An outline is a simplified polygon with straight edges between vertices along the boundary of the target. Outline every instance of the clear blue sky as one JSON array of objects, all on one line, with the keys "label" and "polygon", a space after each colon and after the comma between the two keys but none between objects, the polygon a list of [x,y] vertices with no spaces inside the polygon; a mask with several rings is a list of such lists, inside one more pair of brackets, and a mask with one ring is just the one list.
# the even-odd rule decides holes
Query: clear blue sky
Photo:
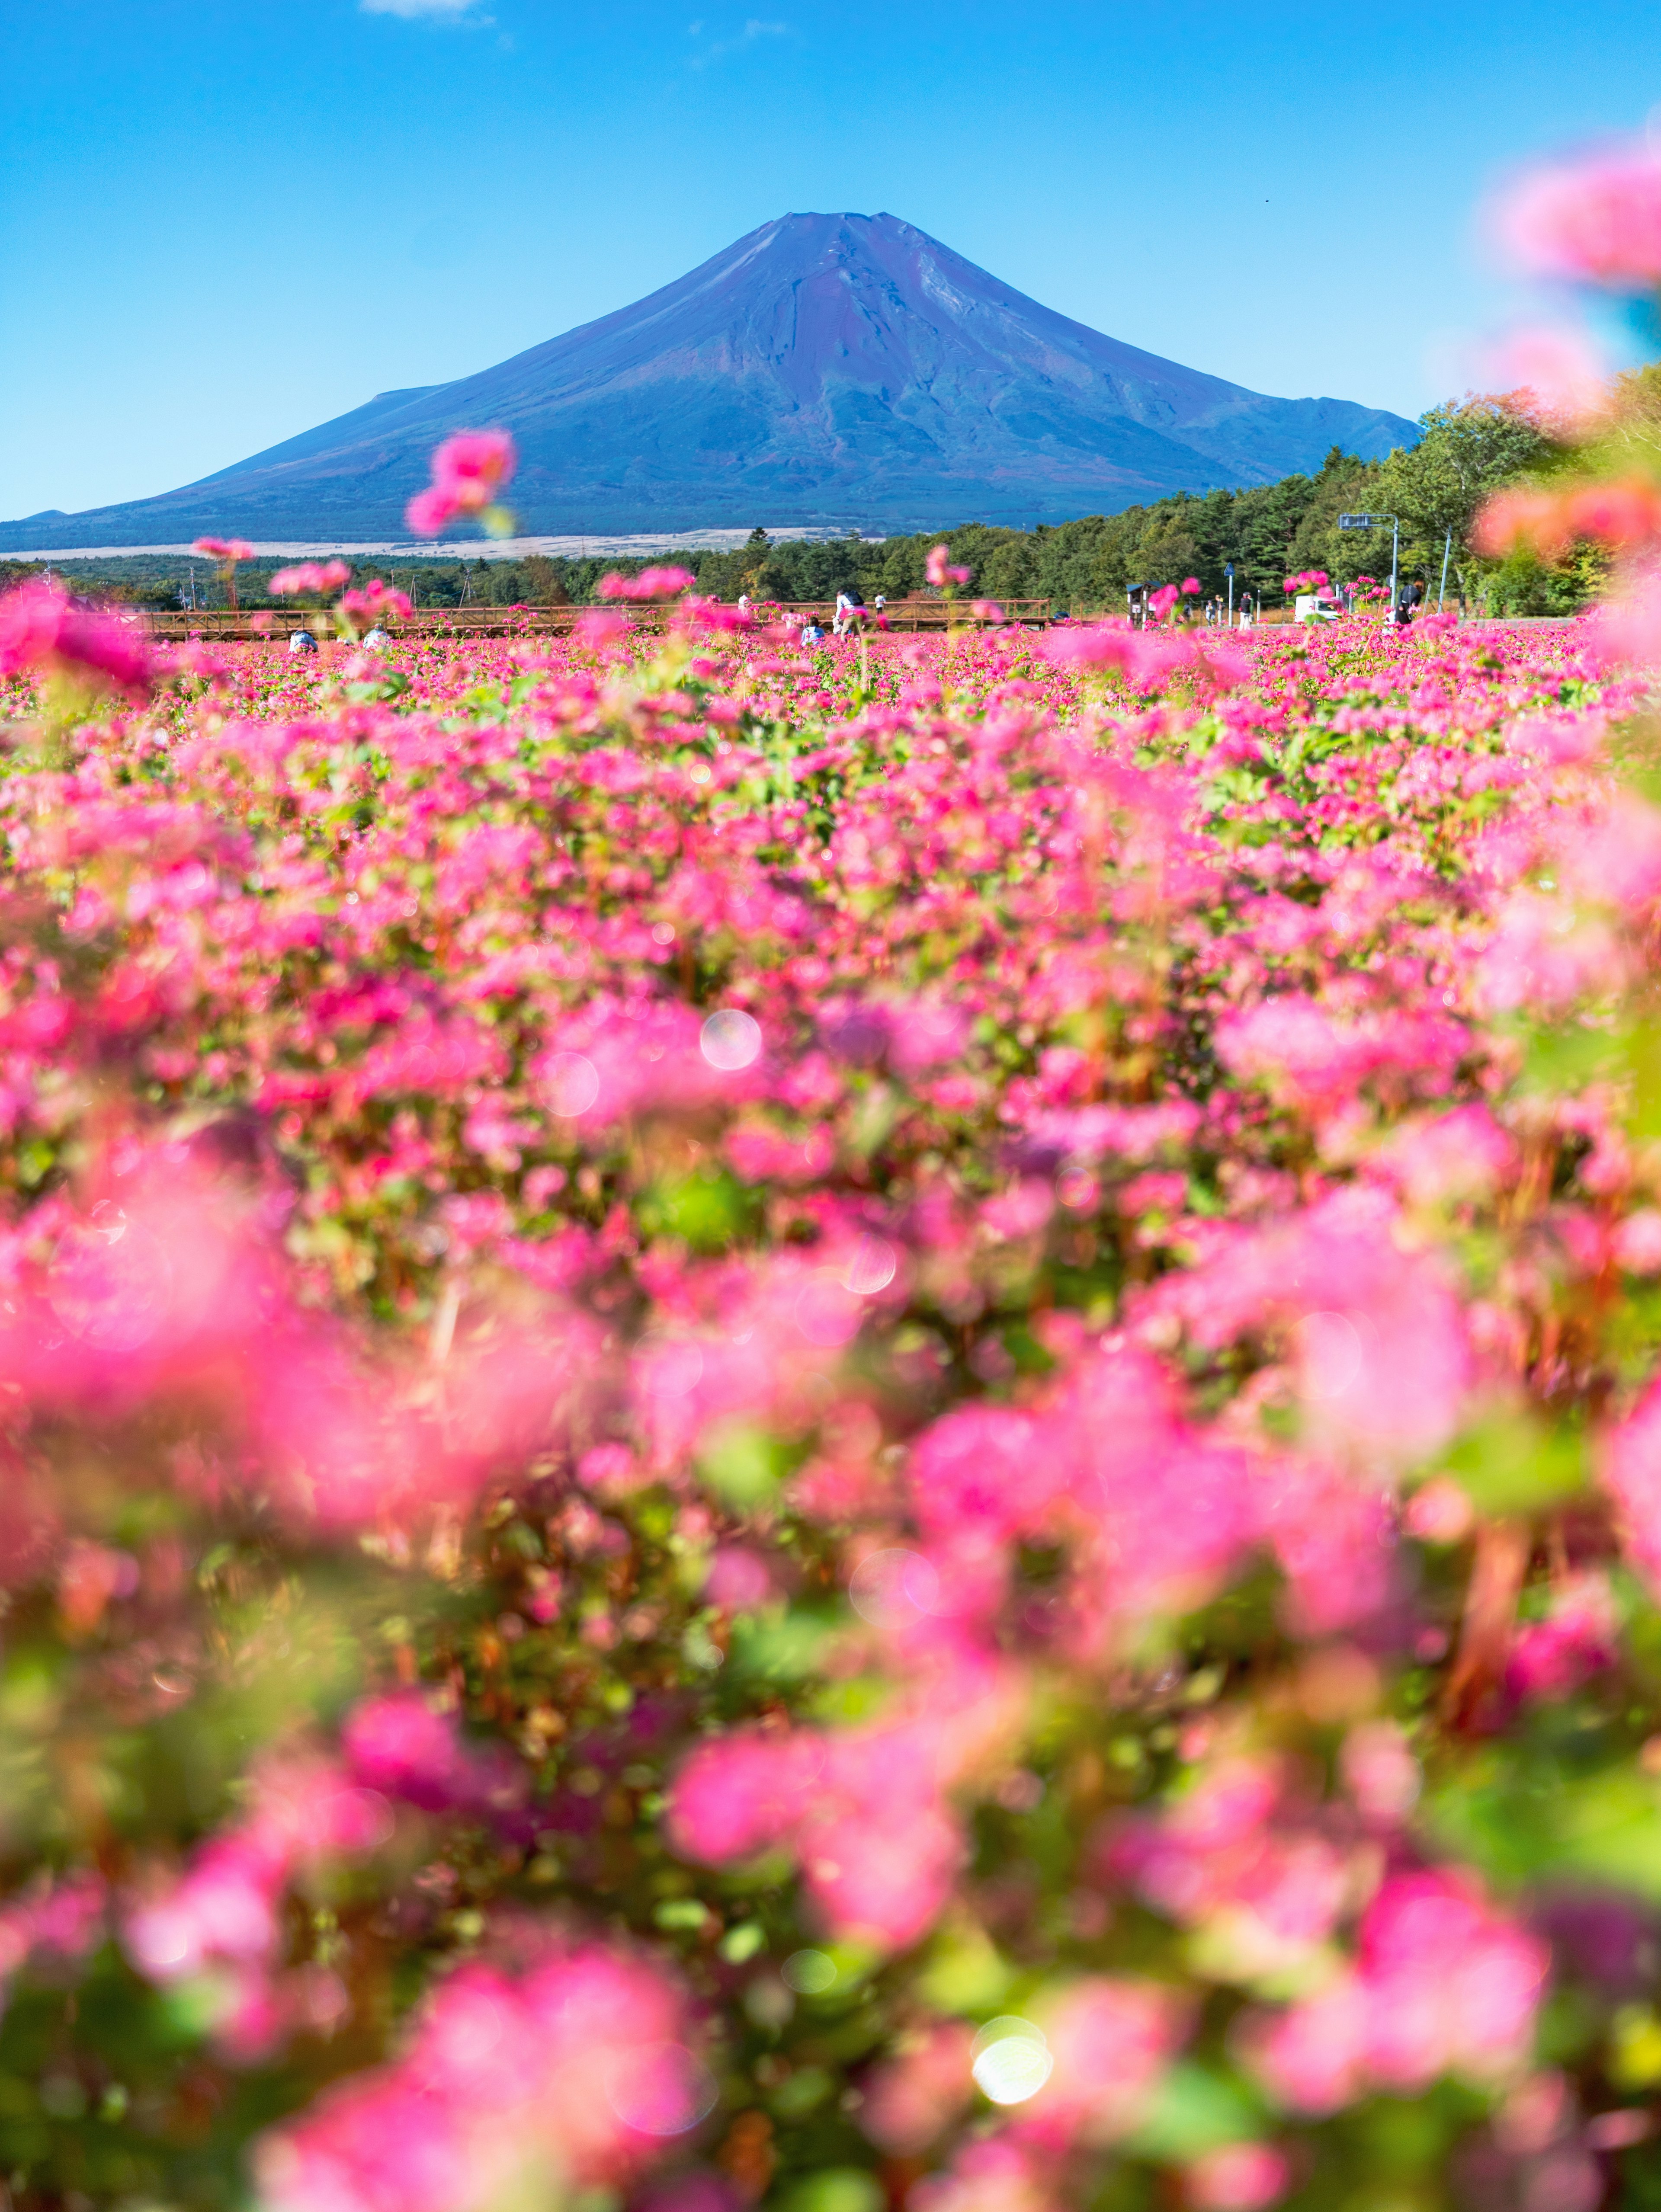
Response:
[{"label": "clear blue sky", "polygon": [[1470,207],[1495,170],[1537,148],[1642,124],[1661,94],[1661,13],[1650,0],[1602,0],[1596,9],[1515,0],[1500,10],[1162,4],[897,5],[608,0],[0,0],[0,518],[143,495],[192,479],[391,388],[466,374],[642,295],[781,211],[889,210],[1053,307],[1141,347],[1275,394],[1330,394],[1415,413],[1453,383],[1460,337],[1501,318],[1506,301],[1474,244]]}]

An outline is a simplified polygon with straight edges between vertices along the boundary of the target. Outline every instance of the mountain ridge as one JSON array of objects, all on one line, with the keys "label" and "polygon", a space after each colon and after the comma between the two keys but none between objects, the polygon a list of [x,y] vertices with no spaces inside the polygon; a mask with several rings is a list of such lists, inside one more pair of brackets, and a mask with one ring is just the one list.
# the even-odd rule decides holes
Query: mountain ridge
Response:
[{"label": "mountain ridge", "polygon": [[64,516],[58,509],[0,526],[7,550],[70,543],[135,544],[212,529],[264,538],[403,536],[403,506],[424,481],[430,447],[456,428],[507,427],[520,447],[512,502],[526,534],[691,529],[753,521],[901,529],[959,520],[1056,521],[1188,490],[1256,483],[1315,467],[1334,443],[1371,459],[1417,435],[1403,418],[1338,399],[1278,399],[1152,355],[1045,307],[897,216],[792,213],[764,224],[656,292],[465,378],[381,392],[349,412],[169,493]]}]

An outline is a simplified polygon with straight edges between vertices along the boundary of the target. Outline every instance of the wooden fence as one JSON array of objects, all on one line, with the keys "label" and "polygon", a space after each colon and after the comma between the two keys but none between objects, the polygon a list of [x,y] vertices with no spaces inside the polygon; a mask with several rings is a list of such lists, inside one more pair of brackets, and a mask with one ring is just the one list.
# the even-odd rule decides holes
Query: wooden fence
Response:
[{"label": "wooden fence", "polygon": [[[570,606],[465,606],[417,609],[409,618],[386,622],[390,634],[408,639],[569,634],[581,617],[596,610]],[[284,638],[295,628],[312,626],[321,641],[328,626],[323,614],[300,609],[243,611],[217,609],[197,611],[143,611],[144,629],[156,638],[225,641]],[[950,608],[944,599],[891,601],[882,613],[891,632],[943,631],[949,624],[970,629],[994,627],[1001,620],[1038,629],[1048,626],[1052,607],[1050,600],[1011,601],[1000,617],[977,614],[962,604]],[[757,624],[782,624],[798,630],[812,617],[829,632],[835,612],[832,602],[776,605],[754,611]],[[626,609],[634,629],[649,632],[663,628],[666,611],[658,605],[628,605]],[[878,634],[874,610],[867,609],[867,634]]]}]

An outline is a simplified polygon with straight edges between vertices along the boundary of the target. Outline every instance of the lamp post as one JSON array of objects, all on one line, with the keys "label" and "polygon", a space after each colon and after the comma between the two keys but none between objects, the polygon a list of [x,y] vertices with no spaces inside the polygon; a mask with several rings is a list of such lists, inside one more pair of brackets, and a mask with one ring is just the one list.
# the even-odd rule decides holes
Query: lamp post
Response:
[{"label": "lamp post", "polygon": [[1451,530],[1450,525],[1447,529],[1439,592],[1438,610],[1439,613],[1442,611],[1449,563],[1451,556]]},{"label": "lamp post", "polygon": [[1227,583],[1227,628],[1233,628],[1233,611],[1235,566],[1232,560],[1225,562],[1225,573]]},{"label": "lamp post", "polygon": [[1367,513],[1340,514],[1337,526],[1342,530],[1356,530],[1369,529],[1388,523],[1392,526],[1392,550],[1390,611],[1391,623],[1396,622],[1397,609],[1397,584],[1399,563],[1399,517],[1390,514]]}]

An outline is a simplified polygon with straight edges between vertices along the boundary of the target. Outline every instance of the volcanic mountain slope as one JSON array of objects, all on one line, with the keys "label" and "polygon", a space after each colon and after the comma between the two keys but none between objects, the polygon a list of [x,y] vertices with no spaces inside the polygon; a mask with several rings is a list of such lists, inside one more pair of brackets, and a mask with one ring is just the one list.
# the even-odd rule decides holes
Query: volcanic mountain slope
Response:
[{"label": "volcanic mountain slope", "polygon": [[511,501],[526,532],[672,531],[760,522],[916,528],[969,520],[1027,523],[1117,509],[1178,490],[1259,483],[1317,465],[1333,444],[1371,459],[1417,436],[1403,418],[1340,400],[1271,398],[1146,353],[1043,307],[896,216],[806,214],[773,221],[651,296],[474,375],[443,385],[384,393],[353,412],[174,493],[67,517],[55,512],[0,526],[0,548],[169,542],[211,528],[259,539],[401,538],[405,503],[425,481],[430,448],[455,428],[507,427],[521,453]]}]

